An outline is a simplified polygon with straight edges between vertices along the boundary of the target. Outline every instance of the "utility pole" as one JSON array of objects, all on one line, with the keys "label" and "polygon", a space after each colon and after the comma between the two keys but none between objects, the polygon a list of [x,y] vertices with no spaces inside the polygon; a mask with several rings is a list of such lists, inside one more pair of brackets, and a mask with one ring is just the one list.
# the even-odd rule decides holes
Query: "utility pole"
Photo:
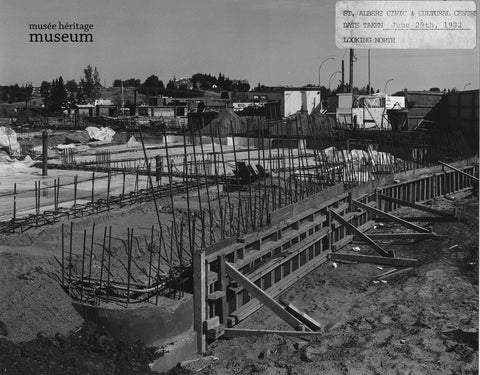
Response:
[{"label": "utility pole", "polygon": [[349,70],[350,68],[349,75],[349,89],[350,93],[353,93],[353,64],[354,54],[354,50],[352,47],[350,50],[350,63]]},{"label": "utility pole", "polygon": [[344,84],[345,86],[344,77],[344,59],[342,59],[341,70],[342,74],[341,79],[341,91],[343,94],[344,90]]},{"label": "utility pole", "polygon": [[370,49],[368,49],[368,87],[367,85],[368,89],[368,95],[372,94],[371,93],[371,87],[370,70]]}]

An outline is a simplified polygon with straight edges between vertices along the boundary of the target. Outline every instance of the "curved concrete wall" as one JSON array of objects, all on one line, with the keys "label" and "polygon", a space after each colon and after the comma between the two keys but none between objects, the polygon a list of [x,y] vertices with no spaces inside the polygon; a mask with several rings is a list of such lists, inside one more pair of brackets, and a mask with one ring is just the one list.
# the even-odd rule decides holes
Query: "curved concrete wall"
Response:
[{"label": "curved concrete wall", "polygon": [[115,304],[96,306],[73,302],[75,308],[86,321],[105,327],[112,335],[116,339],[132,343],[140,339],[147,346],[161,346],[170,343],[180,336],[193,332],[193,295],[185,295],[182,299],[176,300],[160,297],[158,306],[154,305],[142,304],[142,306],[125,308]]}]

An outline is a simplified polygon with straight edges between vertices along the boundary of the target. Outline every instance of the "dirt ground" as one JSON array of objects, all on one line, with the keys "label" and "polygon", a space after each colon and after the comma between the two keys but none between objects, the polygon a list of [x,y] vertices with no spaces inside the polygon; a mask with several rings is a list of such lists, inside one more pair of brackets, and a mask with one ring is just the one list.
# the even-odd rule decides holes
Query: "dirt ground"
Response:
[{"label": "dirt ground", "polygon": [[[400,257],[417,258],[420,264],[411,271],[379,283],[372,282],[376,276],[394,267],[384,267],[382,271],[372,264],[340,264],[335,268],[327,262],[284,294],[283,298],[321,323],[323,334],[315,338],[286,338],[275,335],[220,340],[209,348],[218,361],[211,362],[202,373],[209,374],[449,374],[478,374],[478,368],[478,200],[467,193],[458,193],[453,200],[442,198],[437,200],[432,207],[450,209],[456,206],[463,221],[458,223],[437,223],[432,226],[435,233],[447,235],[444,239],[426,240],[401,244],[397,241],[388,247]],[[264,329],[291,329],[265,307],[242,323],[240,327]]]},{"label": "dirt ground", "polygon": [[[419,259],[420,263],[413,271],[377,284],[372,282],[375,276],[392,268],[377,269],[376,265],[339,263],[336,269],[328,262],[285,293],[282,297],[321,323],[323,334],[316,338],[284,338],[275,335],[219,340],[208,348],[218,360],[207,363],[199,373],[217,374],[474,374],[478,372],[478,201],[467,192],[455,195],[453,200],[442,198],[435,201],[433,207],[450,209],[456,206],[463,221],[458,223],[438,223],[433,225],[434,232],[448,236],[441,240],[427,240],[401,244],[397,242],[389,246],[399,256]],[[59,286],[60,223],[0,239],[0,372],[9,374],[54,373],[84,374],[148,373],[148,363],[156,354],[140,346],[128,347],[112,343],[107,334],[82,327],[82,320],[73,308],[70,299]],[[106,225],[115,225],[115,231],[125,233],[128,225],[147,229],[156,221],[152,203],[76,220],[77,229],[90,228],[94,219],[99,229]],[[264,307],[239,326],[246,328],[273,329],[291,329]],[[183,369],[174,369],[174,373],[189,373]]]}]

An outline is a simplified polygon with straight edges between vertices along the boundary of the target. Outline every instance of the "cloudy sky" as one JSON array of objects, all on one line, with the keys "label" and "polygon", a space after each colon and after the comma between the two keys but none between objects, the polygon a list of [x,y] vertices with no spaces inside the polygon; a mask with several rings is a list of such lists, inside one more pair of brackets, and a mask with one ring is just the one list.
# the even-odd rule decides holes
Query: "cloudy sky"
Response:
[{"label": "cloudy sky", "polygon": [[[106,85],[111,85],[114,79],[138,78],[143,80],[153,73],[166,83],[172,77],[188,77],[197,72],[215,74],[220,72],[233,79],[247,79],[253,87],[260,82],[267,85],[293,85],[318,84],[318,66],[326,57],[336,57],[323,65],[321,72],[321,83],[327,87],[332,74],[340,69],[342,57],[348,73],[348,50],[337,48],[335,44],[335,0],[75,0],[0,0],[0,84],[27,83],[40,84],[42,80],[51,80],[61,75],[65,79],[80,79],[87,64],[95,65]],[[386,81],[393,78],[388,85],[389,92],[402,89],[421,90],[433,87],[462,89],[469,82],[468,89],[479,88],[479,53],[477,32],[477,48],[469,50],[371,50],[371,85],[382,91]],[[93,24],[93,43],[29,43],[29,25],[49,22]],[[367,82],[367,50],[357,49],[355,53],[358,61],[354,64],[354,86],[364,86]],[[331,82],[340,78],[339,73]]]}]

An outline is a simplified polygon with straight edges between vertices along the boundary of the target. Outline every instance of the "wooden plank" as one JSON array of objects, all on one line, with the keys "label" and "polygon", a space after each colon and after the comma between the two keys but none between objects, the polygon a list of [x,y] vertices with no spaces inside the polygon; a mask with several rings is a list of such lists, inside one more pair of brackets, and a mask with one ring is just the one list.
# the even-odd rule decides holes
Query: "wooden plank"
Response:
[{"label": "wooden plank", "polygon": [[286,304],[285,309],[288,312],[294,316],[299,320],[307,327],[311,330],[314,331],[318,331],[321,329],[321,325],[316,320],[312,318],[307,314],[299,310],[298,308],[291,304]]},{"label": "wooden plank", "polygon": [[[436,217],[430,216],[409,216],[407,217],[403,216],[401,217],[397,217],[405,221],[410,222],[432,222],[430,223],[438,222],[449,222],[462,221],[460,220],[462,219],[457,216],[449,216],[451,217],[441,216]],[[376,221],[381,222],[391,222],[392,220],[388,218],[377,218]]]},{"label": "wooden plank", "polygon": [[388,201],[400,204],[401,205],[409,207],[423,211],[435,214],[440,216],[444,216],[448,217],[452,216],[452,214],[425,206],[415,203],[413,203],[394,198],[379,194],[378,197],[382,200]]},{"label": "wooden plank", "polygon": [[228,262],[225,262],[226,271],[229,277],[238,282],[238,284],[248,291],[249,294],[256,298],[284,321],[295,329],[302,325],[302,322],[283,309],[281,305],[252,282],[247,278]]},{"label": "wooden plank", "polygon": [[461,170],[454,167],[453,166],[443,162],[439,161],[440,164],[447,167],[452,169],[457,172],[470,178],[478,182],[479,182],[479,178],[476,177],[465,172],[461,171]]},{"label": "wooden plank", "polygon": [[330,254],[331,261],[339,260],[343,260],[360,262],[378,264],[386,265],[390,265],[400,267],[414,266],[418,263],[418,259],[406,258],[398,258],[373,256],[367,255],[355,254],[334,253]]},{"label": "wooden plank", "polygon": [[227,325],[228,310],[227,299],[227,286],[228,286],[226,270],[225,265],[225,256],[221,254],[218,258],[219,266],[219,272],[220,290],[224,294],[221,299],[221,317],[220,321],[223,325]]},{"label": "wooden plank", "polygon": [[273,334],[283,336],[297,336],[299,337],[318,336],[325,334],[321,332],[303,331],[295,331],[275,330],[253,329],[228,328],[226,327],[224,333],[222,337],[227,338],[242,337],[251,336],[268,335]]},{"label": "wooden plank", "polygon": [[384,280],[389,278],[394,277],[401,274],[412,271],[413,269],[412,267],[408,267],[408,268],[393,271],[386,274],[383,274],[381,277],[380,275],[375,278],[378,280]]},{"label": "wooden plank", "polygon": [[336,242],[332,243],[331,247],[333,252],[335,252],[348,245],[353,240],[354,236],[352,235],[348,235],[344,237]]},{"label": "wooden plank", "polygon": [[377,215],[378,216],[388,218],[392,221],[397,223],[407,228],[420,232],[426,233],[431,232],[427,229],[403,220],[397,217],[385,212],[369,206],[353,199],[352,204],[358,207],[371,212]]},{"label": "wooden plank", "polygon": [[[329,234],[329,228],[324,228],[310,236],[287,249],[280,253],[273,256],[266,261],[269,263],[264,264],[252,271],[252,273],[248,275],[249,279],[255,281],[262,277],[267,273],[272,271],[275,268],[294,257],[302,251],[307,248],[311,246],[322,239]],[[246,265],[235,264],[237,269],[240,269]],[[283,257],[283,259],[279,259],[279,257]],[[272,260],[272,262],[268,262],[268,261]]]},{"label": "wooden plank", "polygon": [[192,255],[193,279],[194,325],[194,329],[197,334],[197,354],[203,354],[206,349],[206,333],[204,330],[203,323],[206,319],[206,300],[207,296],[206,279],[205,254],[203,251],[195,251]]},{"label": "wooden plank", "polygon": [[421,233],[416,232],[412,233],[382,233],[368,234],[368,237],[374,240],[378,240],[399,239],[420,239],[441,238],[445,238],[448,236],[438,235],[435,233]]},{"label": "wooden plank", "polygon": [[[265,291],[272,297],[276,297],[291,287],[296,282],[309,273],[327,261],[328,252],[324,252],[310,261],[305,265],[286,276]],[[230,314],[230,315],[234,317],[236,322],[241,321],[262,307],[261,303],[258,300],[254,299],[241,306]]]},{"label": "wooden plank", "polygon": [[394,255],[392,251],[386,251],[358,229],[343,218],[343,217],[332,211],[330,211],[334,219],[342,223],[347,229],[350,232],[362,239],[366,243],[370,246],[381,255],[385,257],[393,257]]}]

